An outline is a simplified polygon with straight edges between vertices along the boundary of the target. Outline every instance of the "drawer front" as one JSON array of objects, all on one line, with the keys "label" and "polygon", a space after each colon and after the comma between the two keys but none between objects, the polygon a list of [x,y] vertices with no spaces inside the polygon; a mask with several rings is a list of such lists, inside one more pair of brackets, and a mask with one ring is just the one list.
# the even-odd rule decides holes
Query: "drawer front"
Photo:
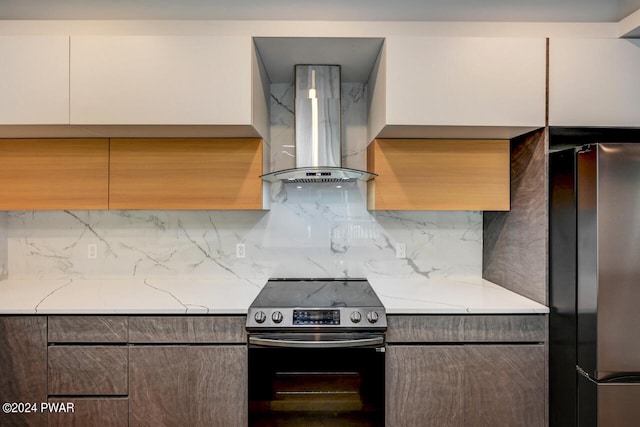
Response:
[{"label": "drawer front", "polygon": [[124,346],[50,346],[48,356],[48,394],[68,396],[75,395],[128,395],[128,348]]},{"label": "drawer front", "polygon": [[63,343],[69,342],[80,343],[126,343],[128,338],[128,318],[125,316],[49,316],[48,339],[49,342]]},{"label": "drawer front", "polygon": [[142,317],[131,317],[129,321],[129,342],[134,343],[246,343],[245,316],[222,316],[200,317],[176,316],[161,316],[153,317],[146,316]]},{"label": "drawer front", "polygon": [[547,317],[543,315],[509,315],[388,315],[387,343],[413,343],[494,342],[528,342],[537,343],[546,341],[547,327]]},{"label": "drawer front", "polygon": [[[53,410],[48,411],[49,427],[63,427],[74,426],[81,427],[90,426],[113,427],[126,427],[128,424],[128,398],[50,398],[48,402]],[[74,410],[65,412],[62,408],[68,410],[72,408]]]},{"label": "drawer front", "polygon": [[440,316],[416,315],[389,315],[387,319],[388,323],[388,327],[386,337],[387,342],[392,343],[433,342],[462,342],[464,337],[464,316],[454,316],[444,315]]},{"label": "drawer front", "polygon": [[465,316],[465,341],[470,342],[546,342],[546,337],[547,317],[544,315],[483,315],[479,316]]}]

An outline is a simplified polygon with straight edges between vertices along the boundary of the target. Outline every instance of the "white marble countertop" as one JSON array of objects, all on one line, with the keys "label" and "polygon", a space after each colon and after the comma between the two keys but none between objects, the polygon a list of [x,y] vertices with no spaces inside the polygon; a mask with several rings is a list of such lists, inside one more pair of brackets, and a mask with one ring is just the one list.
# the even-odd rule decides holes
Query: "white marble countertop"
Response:
[{"label": "white marble countertop", "polygon": [[438,278],[419,280],[414,279],[410,280],[399,279],[395,280],[386,279],[382,280],[370,279],[371,284],[384,305],[388,314],[534,314],[549,313],[549,309],[545,306],[479,277],[465,276],[460,277]]},{"label": "white marble countertop", "polygon": [[[12,279],[0,281],[0,314],[246,314],[248,308],[266,280],[179,278],[149,278],[89,280],[75,279],[42,280],[32,279]],[[473,277],[458,277],[416,280],[368,278],[386,308],[388,314],[456,314],[473,313],[484,314],[549,313],[548,308],[488,281]]]}]

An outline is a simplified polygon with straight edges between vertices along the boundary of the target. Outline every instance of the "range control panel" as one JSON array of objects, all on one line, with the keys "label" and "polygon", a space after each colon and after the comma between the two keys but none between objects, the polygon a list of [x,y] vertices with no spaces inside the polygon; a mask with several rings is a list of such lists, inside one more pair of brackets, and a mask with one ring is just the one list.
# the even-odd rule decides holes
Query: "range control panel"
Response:
[{"label": "range control panel", "polygon": [[247,323],[247,328],[315,328],[319,327],[340,328],[386,328],[386,318],[384,309],[374,308],[341,308],[333,309],[285,308],[281,309],[273,308],[259,308],[251,307],[248,312]]},{"label": "range control panel", "polygon": [[293,310],[293,325],[340,325],[340,310]]}]

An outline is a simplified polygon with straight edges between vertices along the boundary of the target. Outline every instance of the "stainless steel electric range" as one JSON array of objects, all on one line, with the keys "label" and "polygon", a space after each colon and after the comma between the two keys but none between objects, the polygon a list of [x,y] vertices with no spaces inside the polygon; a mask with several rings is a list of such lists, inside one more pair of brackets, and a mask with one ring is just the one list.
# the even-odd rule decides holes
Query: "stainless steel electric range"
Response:
[{"label": "stainless steel electric range", "polygon": [[269,426],[276,425],[299,426],[317,425],[346,426],[384,426],[384,367],[386,316],[384,307],[367,280],[363,279],[274,279],[268,281],[249,308],[246,327],[249,347],[249,426]]}]

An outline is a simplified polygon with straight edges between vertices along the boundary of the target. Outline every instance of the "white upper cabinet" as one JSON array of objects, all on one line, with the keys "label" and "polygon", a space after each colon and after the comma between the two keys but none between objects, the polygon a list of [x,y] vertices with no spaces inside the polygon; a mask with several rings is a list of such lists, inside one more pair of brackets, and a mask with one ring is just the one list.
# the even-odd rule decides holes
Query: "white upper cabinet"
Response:
[{"label": "white upper cabinet", "polygon": [[421,37],[393,36],[387,38],[377,66],[370,82],[372,90],[369,130],[369,138],[509,138],[545,126],[546,43],[544,39],[454,37]]},{"label": "white upper cabinet", "polygon": [[636,127],[640,126],[640,40],[626,39],[551,39],[549,56],[549,122],[550,126],[592,127]]},{"label": "white upper cabinet", "polygon": [[0,117],[0,125],[63,124],[69,124],[69,38],[65,36],[2,36],[0,40]]},{"label": "white upper cabinet", "polygon": [[226,133],[221,136],[260,136],[268,127],[267,109],[259,63],[251,37],[243,36],[80,36],[71,38],[71,83],[70,116],[71,124],[94,125],[214,125],[238,130],[238,135]]}]

